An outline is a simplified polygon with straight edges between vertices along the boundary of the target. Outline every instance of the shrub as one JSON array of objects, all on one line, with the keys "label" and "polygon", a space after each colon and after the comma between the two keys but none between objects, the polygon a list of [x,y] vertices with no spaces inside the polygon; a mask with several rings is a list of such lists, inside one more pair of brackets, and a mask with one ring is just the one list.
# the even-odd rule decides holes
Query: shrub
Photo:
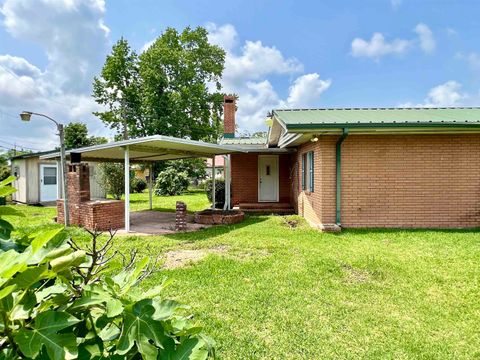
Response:
[{"label": "shrub", "polygon": [[124,180],[125,182],[124,171],[124,165],[116,163],[100,163],[99,166],[100,172],[99,185],[104,189],[107,194],[112,195],[115,199],[120,200],[125,191]]},{"label": "shrub", "polygon": [[[218,208],[223,208],[225,201],[225,183],[224,179],[216,179],[215,194],[215,198],[216,202],[215,207]],[[205,182],[205,190],[207,194],[207,196],[210,202],[213,202],[212,192],[213,186],[213,181],[210,179]]]},{"label": "shrub", "polygon": [[[132,290],[138,283],[152,272],[155,266],[148,266],[148,257],[136,262],[136,252],[132,253],[129,259],[124,258],[123,269],[115,274],[109,268],[110,261],[116,253],[110,254],[114,233],[101,244],[98,240],[99,233],[91,233],[92,241],[84,250],[60,228],[46,231],[38,231],[35,236],[18,239],[11,239],[12,224],[0,219],[0,323],[0,359],[50,359],[54,360],[73,359],[206,359],[214,354],[213,343],[191,319],[185,312],[188,308],[175,301],[159,297],[167,281],[137,297]],[[23,216],[20,212],[11,207],[0,206],[0,215]],[[7,195],[14,192],[4,181],[0,186],[0,195]]]},{"label": "shrub", "polygon": [[155,194],[161,196],[167,196],[178,195],[187,190],[189,185],[189,181],[188,176],[186,172],[179,172],[174,168],[170,167],[159,173],[156,181],[155,188]]},{"label": "shrub", "polygon": [[133,178],[130,183],[132,193],[141,193],[147,188],[147,184],[145,180],[137,178]]}]

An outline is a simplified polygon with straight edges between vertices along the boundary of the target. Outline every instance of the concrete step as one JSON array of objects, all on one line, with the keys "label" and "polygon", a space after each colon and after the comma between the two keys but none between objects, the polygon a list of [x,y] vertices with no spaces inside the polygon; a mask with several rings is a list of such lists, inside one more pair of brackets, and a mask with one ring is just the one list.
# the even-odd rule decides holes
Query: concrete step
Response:
[{"label": "concrete step", "polygon": [[239,206],[240,209],[288,209],[293,207],[290,203],[268,202],[261,202],[259,203],[240,203]]},{"label": "concrete step", "polygon": [[290,203],[265,203],[240,203],[238,208],[244,212],[254,214],[279,214],[283,215],[294,214],[294,209]]}]

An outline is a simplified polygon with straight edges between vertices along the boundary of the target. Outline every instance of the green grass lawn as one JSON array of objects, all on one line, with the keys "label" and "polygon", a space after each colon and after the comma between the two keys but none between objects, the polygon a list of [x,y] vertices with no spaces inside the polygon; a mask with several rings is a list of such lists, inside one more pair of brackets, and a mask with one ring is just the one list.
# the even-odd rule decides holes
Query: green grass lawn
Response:
[{"label": "green grass lawn", "polygon": [[[290,228],[282,216],[249,217],[240,225],[215,227],[197,232],[167,236],[133,237],[117,237],[116,247],[125,253],[138,247],[140,254],[154,258],[171,250],[212,249],[222,246],[223,252],[211,254],[199,262],[171,270],[161,269],[143,282],[137,292],[158,284],[165,276],[175,280],[164,295],[191,305],[192,311],[205,327],[205,331],[216,340],[219,358],[228,359],[463,359],[480,358],[480,233],[476,231],[421,231],[365,230],[345,231],[340,234],[323,234],[309,228],[301,219],[297,228]],[[54,209],[23,207],[29,216],[17,224],[23,232],[50,222]],[[156,198],[156,208],[172,208],[174,201]],[[82,230],[72,230],[73,236],[82,236]],[[137,209],[144,208],[144,203],[138,202]]]},{"label": "green grass lawn", "polygon": [[[187,210],[190,212],[201,211],[211,206],[206,194],[203,190],[190,189],[188,192],[179,196],[153,196],[152,201],[153,209],[160,211],[175,211],[175,205],[176,201],[184,201],[187,205]],[[130,194],[130,202],[132,211],[149,210],[148,190],[139,194]]]}]

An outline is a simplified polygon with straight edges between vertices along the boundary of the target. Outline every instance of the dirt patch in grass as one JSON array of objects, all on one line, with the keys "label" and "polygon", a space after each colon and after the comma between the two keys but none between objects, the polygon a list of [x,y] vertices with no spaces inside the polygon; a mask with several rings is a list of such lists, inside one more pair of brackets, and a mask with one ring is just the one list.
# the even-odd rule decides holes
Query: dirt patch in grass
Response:
[{"label": "dirt patch in grass", "polygon": [[163,269],[173,269],[183,267],[200,261],[210,254],[219,254],[226,258],[242,261],[249,259],[253,259],[266,257],[270,255],[270,252],[266,249],[253,249],[246,251],[228,251],[231,249],[226,245],[220,245],[212,248],[198,249],[186,249],[172,250],[165,253],[163,257],[165,261],[163,265]]},{"label": "dirt patch in grass", "polygon": [[360,283],[364,283],[370,281],[372,276],[371,275],[369,271],[362,269],[356,268],[348,264],[342,264],[342,269],[345,275],[345,282],[355,284]]},{"label": "dirt patch in grass", "polygon": [[198,262],[205,258],[208,254],[224,254],[228,252],[228,247],[224,245],[221,245],[213,248],[201,249],[189,249],[175,250],[167,252],[164,257],[166,262],[163,264],[163,268],[168,269],[173,269],[185,266],[189,264]]}]

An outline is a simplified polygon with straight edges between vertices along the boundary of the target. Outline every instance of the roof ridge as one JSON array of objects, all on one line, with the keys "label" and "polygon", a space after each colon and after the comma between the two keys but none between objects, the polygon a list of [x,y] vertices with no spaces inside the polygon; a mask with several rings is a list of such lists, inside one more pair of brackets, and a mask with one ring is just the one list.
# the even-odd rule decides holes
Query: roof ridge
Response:
[{"label": "roof ridge", "polygon": [[443,110],[466,109],[476,109],[480,110],[480,106],[474,106],[468,107],[463,107],[341,107],[311,108],[307,108],[285,109],[274,109],[273,111],[285,112],[292,111],[325,111],[346,110],[354,111],[361,110]]}]

